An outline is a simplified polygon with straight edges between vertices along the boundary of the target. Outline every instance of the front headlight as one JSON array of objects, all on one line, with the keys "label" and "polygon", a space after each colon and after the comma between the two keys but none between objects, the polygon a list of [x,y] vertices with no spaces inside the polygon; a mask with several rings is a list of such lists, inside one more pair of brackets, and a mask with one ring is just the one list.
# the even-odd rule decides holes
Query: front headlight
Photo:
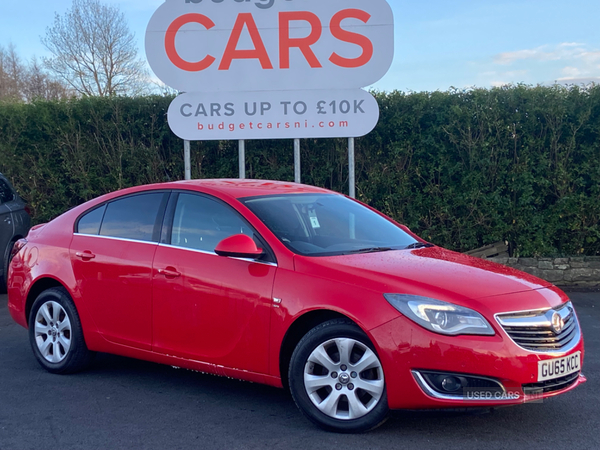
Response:
[{"label": "front headlight", "polygon": [[437,333],[454,336],[467,334],[472,335],[494,335],[495,333],[492,327],[482,315],[475,311],[461,306],[438,300],[425,297],[403,294],[384,294],[384,296],[389,303],[401,313],[416,323],[429,330]]}]

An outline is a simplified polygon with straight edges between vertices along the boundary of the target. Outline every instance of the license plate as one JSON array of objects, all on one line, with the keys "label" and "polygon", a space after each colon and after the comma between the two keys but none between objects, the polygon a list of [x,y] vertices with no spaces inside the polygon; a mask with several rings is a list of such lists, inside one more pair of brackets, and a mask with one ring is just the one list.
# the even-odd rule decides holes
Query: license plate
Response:
[{"label": "license plate", "polygon": [[538,382],[558,378],[580,371],[581,367],[581,352],[577,352],[568,356],[555,359],[547,360],[538,362]]}]

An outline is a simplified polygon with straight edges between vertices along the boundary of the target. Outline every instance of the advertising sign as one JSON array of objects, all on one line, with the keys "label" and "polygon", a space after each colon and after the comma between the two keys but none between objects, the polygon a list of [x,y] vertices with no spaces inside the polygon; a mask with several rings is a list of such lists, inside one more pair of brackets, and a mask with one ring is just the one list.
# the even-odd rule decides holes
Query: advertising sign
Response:
[{"label": "advertising sign", "polygon": [[148,25],[146,35],[146,54],[152,70],[165,84],[185,93],[175,99],[169,109],[168,120],[172,131],[184,140],[278,139],[293,138],[357,137],[369,133],[377,124],[379,111],[376,99],[360,88],[373,84],[386,74],[392,62],[394,51],[394,24],[392,11],[386,0],[166,0],[155,12]]},{"label": "advertising sign", "polygon": [[378,104],[372,95],[360,89],[348,90],[316,91],[291,91],[226,93],[220,92],[208,94],[202,93],[188,93],[178,96],[171,104],[168,113],[169,123],[173,132],[182,139],[193,141],[198,140],[274,139],[295,138],[314,138],[357,137],[367,134],[376,126],[379,116]]},{"label": "advertising sign", "polygon": [[392,63],[394,51],[393,13],[386,0],[167,0],[157,10],[149,22],[146,34],[146,54],[151,68],[164,83],[182,92],[208,92],[349,89],[369,86],[384,76]]}]

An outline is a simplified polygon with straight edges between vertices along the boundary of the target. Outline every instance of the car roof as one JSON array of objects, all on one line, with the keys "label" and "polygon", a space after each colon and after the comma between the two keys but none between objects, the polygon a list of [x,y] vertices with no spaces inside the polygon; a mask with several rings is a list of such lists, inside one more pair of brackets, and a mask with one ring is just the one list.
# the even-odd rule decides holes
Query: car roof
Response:
[{"label": "car roof", "polygon": [[334,192],[322,188],[289,182],[268,180],[232,179],[207,179],[203,180],[180,181],[162,184],[163,187],[169,187],[174,189],[181,188],[199,188],[206,191],[220,192],[234,198],[239,198],[283,194],[334,194]]},{"label": "car roof", "polygon": [[240,179],[206,179],[198,180],[168,182],[136,186],[115,191],[99,196],[70,210],[78,215],[91,208],[124,196],[157,190],[186,190],[199,192],[222,198],[238,199],[248,197],[256,197],[272,195],[293,194],[324,194],[343,195],[336,192],[312,186],[280,181]]}]

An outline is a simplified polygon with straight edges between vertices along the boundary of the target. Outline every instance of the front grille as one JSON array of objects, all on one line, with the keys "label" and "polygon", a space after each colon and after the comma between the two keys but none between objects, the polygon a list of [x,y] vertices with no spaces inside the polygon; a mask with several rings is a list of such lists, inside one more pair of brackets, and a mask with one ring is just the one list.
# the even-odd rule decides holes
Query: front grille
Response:
[{"label": "front grille", "polygon": [[[579,325],[572,304],[569,302],[557,308],[541,311],[531,311],[519,313],[502,314],[497,316],[497,320],[506,332],[516,344],[525,349],[538,352],[564,351],[580,334]],[[557,314],[560,318],[560,323],[564,326],[557,332],[552,319]]]},{"label": "front grille", "polygon": [[505,330],[516,343],[525,348],[531,350],[560,350],[572,340],[576,332],[576,322],[572,314],[568,319],[568,326],[565,320],[565,328],[559,333],[554,332],[550,327],[539,328],[531,327],[512,327],[506,326]]},{"label": "front grille", "polygon": [[580,376],[580,372],[579,372],[555,379],[547,380],[542,382],[526,384],[522,385],[523,392],[528,395],[534,395],[536,394],[553,392],[561,390],[567,388],[575,383]]}]

